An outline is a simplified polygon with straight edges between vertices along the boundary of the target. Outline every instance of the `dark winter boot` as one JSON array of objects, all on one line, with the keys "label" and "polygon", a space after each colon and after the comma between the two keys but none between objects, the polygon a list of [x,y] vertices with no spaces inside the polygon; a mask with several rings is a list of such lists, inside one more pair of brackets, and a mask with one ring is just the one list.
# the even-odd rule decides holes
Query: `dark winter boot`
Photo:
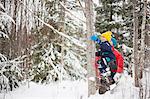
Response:
[{"label": "dark winter boot", "polygon": [[99,93],[99,94],[103,94],[107,91],[111,89],[110,88],[109,84],[105,78],[103,76],[101,80],[100,78],[99,87],[98,85]]},{"label": "dark winter boot", "polygon": [[109,83],[109,85],[111,85],[115,83],[115,81],[112,77],[108,77]]}]

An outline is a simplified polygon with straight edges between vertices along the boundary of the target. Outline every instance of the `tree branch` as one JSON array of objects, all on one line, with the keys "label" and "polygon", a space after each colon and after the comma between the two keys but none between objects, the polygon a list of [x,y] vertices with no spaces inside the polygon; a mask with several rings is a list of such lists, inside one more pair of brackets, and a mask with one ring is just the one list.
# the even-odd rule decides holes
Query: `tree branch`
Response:
[{"label": "tree branch", "polygon": [[71,14],[73,13],[69,10],[60,2],[60,5],[69,13],[73,16],[78,19],[84,23],[86,23],[86,22],[73,14]]},{"label": "tree branch", "polygon": [[78,0],[79,3],[81,8],[82,8],[85,18],[86,16],[85,9],[83,7],[80,0]]},{"label": "tree branch", "polygon": [[33,14],[35,13],[30,9],[27,7],[26,6],[23,2],[19,0],[19,2],[23,4],[27,9],[28,10],[30,11],[34,18],[35,17],[36,18],[42,23],[53,30],[53,31],[66,38],[73,42],[74,44],[81,47],[85,49],[86,48],[85,45],[86,47],[85,43],[81,42],[78,40],[70,36],[65,34],[66,33],[60,32],[51,25],[45,22],[37,16]]}]

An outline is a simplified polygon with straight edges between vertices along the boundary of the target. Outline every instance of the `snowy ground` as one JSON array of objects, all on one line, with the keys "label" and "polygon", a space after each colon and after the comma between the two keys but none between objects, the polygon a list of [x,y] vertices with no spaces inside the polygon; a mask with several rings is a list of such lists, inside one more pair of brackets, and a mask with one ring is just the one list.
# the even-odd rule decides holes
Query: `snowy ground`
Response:
[{"label": "snowy ground", "polygon": [[31,84],[30,82],[30,86],[29,89],[27,85],[15,90],[15,91],[7,93],[6,95],[4,94],[0,94],[0,99],[87,99],[87,87],[88,89],[86,82],[84,81],[63,81],[62,83],[58,83],[46,85],[42,85],[36,84],[32,82]]},{"label": "snowy ground", "polygon": [[113,93],[109,91],[104,94],[105,95],[100,95],[97,93],[94,95],[87,98],[87,90],[88,92],[87,87],[88,89],[87,84],[85,81],[64,81],[61,83],[55,83],[47,85],[44,85],[36,84],[32,82],[31,81],[29,89],[27,85],[26,85],[19,88],[12,92],[10,92],[6,94],[0,94],[0,99],[138,99],[138,89],[134,87],[133,86],[133,81],[131,77],[127,75],[123,75],[118,85],[115,89]]},{"label": "snowy ground", "polygon": [[133,79],[129,76],[130,75],[124,74],[121,78],[119,82],[117,87],[115,87],[113,91],[109,91],[102,95],[99,95],[98,92],[93,96],[89,97],[89,99],[140,99],[138,98],[139,94],[139,90],[138,92],[139,89],[134,87],[133,83]]}]

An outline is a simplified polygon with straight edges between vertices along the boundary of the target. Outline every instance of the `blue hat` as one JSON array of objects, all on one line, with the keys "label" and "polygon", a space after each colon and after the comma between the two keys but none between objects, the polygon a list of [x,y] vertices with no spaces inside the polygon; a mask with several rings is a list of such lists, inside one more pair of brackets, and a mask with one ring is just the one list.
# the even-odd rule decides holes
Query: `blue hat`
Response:
[{"label": "blue hat", "polygon": [[114,47],[118,46],[117,45],[117,40],[115,38],[111,38],[111,42],[112,41]]}]

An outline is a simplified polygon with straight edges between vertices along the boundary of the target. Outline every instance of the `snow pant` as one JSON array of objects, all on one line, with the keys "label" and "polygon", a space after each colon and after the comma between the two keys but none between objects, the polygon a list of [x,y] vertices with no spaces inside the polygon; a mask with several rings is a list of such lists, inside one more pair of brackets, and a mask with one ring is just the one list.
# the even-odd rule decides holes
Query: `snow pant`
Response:
[{"label": "snow pant", "polygon": [[112,71],[116,72],[117,70],[116,60],[110,60],[112,61],[108,62],[108,66],[110,67],[110,71]]},{"label": "snow pant", "polygon": [[112,80],[114,76],[115,76],[116,72],[111,72],[110,78],[111,76]]},{"label": "snow pant", "polygon": [[111,74],[110,76],[113,80],[114,75],[115,76],[117,69],[116,61],[115,60],[111,60],[108,64],[108,65],[110,68]]},{"label": "snow pant", "polygon": [[104,58],[102,58],[102,59],[98,61],[99,66],[98,67],[98,68],[100,72],[101,73],[105,73],[106,72],[106,68],[109,67],[111,72],[111,73],[110,77],[113,78],[116,73],[117,69],[116,61],[114,60],[110,60],[108,63],[107,60]]},{"label": "snow pant", "polygon": [[105,58],[100,58],[102,59],[98,61],[99,66],[98,67],[98,68],[100,72],[101,73],[105,73],[106,72],[107,64]]}]

